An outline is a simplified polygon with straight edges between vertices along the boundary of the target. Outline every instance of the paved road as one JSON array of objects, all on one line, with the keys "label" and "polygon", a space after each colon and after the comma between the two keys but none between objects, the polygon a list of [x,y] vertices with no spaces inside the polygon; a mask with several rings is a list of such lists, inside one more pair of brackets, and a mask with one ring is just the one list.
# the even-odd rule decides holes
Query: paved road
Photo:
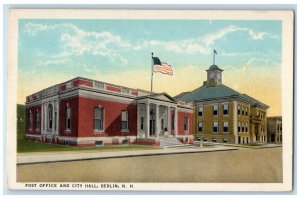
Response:
[{"label": "paved road", "polygon": [[254,183],[261,183],[282,182],[282,147],[277,148],[257,149],[244,149],[232,151],[186,154],[142,157],[121,158],[93,160],[37,164],[29,165],[21,165],[17,166],[17,181],[22,182],[222,182],[233,183],[237,182]]}]

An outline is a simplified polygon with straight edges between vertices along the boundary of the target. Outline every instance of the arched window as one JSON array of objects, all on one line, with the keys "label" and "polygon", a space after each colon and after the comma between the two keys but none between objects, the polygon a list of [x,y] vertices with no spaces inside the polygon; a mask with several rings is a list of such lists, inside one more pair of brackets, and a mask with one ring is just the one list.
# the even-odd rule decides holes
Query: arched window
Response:
[{"label": "arched window", "polygon": [[69,104],[67,104],[66,113],[66,130],[70,130],[71,128],[71,106],[70,108]]},{"label": "arched window", "polygon": [[48,128],[51,129],[52,129],[53,123],[53,107],[50,103],[48,106]]}]

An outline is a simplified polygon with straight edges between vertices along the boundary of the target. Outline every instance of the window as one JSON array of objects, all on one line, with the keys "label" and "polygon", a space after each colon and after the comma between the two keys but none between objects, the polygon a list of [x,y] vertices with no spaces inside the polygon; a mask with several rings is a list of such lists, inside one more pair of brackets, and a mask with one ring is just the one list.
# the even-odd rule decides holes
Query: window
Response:
[{"label": "window", "polygon": [[54,128],[56,131],[57,127],[57,112],[55,112],[54,115]]},{"label": "window", "polygon": [[141,117],[140,125],[140,129],[143,130],[144,128],[144,117]]},{"label": "window", "polygon": [[127,88],[122,88],[122,93],[129,93],[129,89]]},{"label": "window", "polygon": [[245,132],[248,132],[248,123],[246,123]]},{"label": "window", "polygon": [[95,145],[98,146],[102,146],[103,145],[103,141],[95,141]]},{"label": "window", "polygon": [[73,83],[72,82],[68,82],[67,84],[66,82],[66,89],[72,88],[73,87]]},{"label": "window", "polygon": [[121,116],[121,127],[123,131],[126,130],[124,131],[128,131],[128,111],[122,111]]},{"label": "window", "polygon": [[238,115],[240,115],[240,106],[238,106]]},{"label": "window", "polygon": [[187,132],[188,132],[189,128],[188,129],[189,123],[188,117],[184,117],[184,131]]},{"label": "window", "polygon": [[246,116],[248,116],[248,108],[246,108],[245,113]]},{"label": "window", "polygon": [[96,107],[94,110],[94,130],[97,131],[103,131],[104,129],[104,109],[101,107]]},{"label": "window", "polygon": [[218,105],[214,105],[213,110],[213,115],[216,115],[214,116],[218,115]]},{"label": "window", "polygon": [[246,132],[243,130],[245,130],[244,125],[244,123],[242,123],[242,132]]},{"label": "window", "polygon": [[127,88],[122,88],[122,93],[126,93],[129,94],[129,89]]},{"label": "window", "polygon": [[49,104],[48,109],[48,129],[52,129],[53,119],[53,108],[51,104]]},{"label": "window", "polygon": [[214,139],[213,137],[212,142],[217,142],[218,141],[215,137]]},{"label": "window", "polygon": [[203,106],[199,106],[198,116],[203,116]]},{"label": "window", "polygon": [[31,109],[29,112],[29,129],[32,129],[33,125],[33,119],[32,116],[33,118],[32,114]]},{"label": "window", "polygon": [[36,129],[40,129],[40,123],[41,119],[40,116],[40,112],[37,111],[36,120]]},{"label": "window", "polygon": [[69,105],[67,103],[66,116],[66,130],[70,130],[71,128],[71,109]]},{"label": "window", "polygon": [[241,125],[242,124],[238,123],[238,132],[241,132]]},{"label": "window", "polygon": [[213,125],[213,132],[216,133],[218,132],[218,122],[214,122]]},{"label": "window", "polygon": [[223,109],[223,115],[228,115],[229,113],[229,105],[228,104],[224,104]]},{"label": "window", "polygon": [[102,82],[96,82],[96,80],[94,84],[95,86],[95,87],[99,88],[104,89],[104,83]]},{"label": "window", "polygon": [[203,132],[203,123],[201,121],[198,125],[198,130],[199,132]]},{"label": "window", "polygon": [[242,115],[246,115],[244,113],[244,108],[242,106]]},{"label": "window", "polygon": [[228,143],[228,140],[227,139],[223,139],[223,143]]},{"label": "window", "polygon": [[164,119],[161,119],[161,129],[163,132],[164,128]]},{"label": "window", "polygon": [[228,133],[228,122],[224,122],[223,127],[223,132]]}]

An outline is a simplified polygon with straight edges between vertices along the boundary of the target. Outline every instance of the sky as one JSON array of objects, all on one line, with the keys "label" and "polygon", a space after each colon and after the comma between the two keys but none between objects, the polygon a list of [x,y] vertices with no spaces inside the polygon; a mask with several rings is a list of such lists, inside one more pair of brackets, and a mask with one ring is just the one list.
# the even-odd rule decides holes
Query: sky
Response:
[{"label": "sky", "polygon": [[24,104],[26,96],[55,84],[60,83],[79,76],[130,87],[150,90],[151,66],[151,52],[161,60],[171,65],[175,74],[171,76],[158,73],[154,74],[153,92],[166,92],[172,96],[187,91],[191,91],[202,85],[206,78],[206,71],[213,62],[213,50],[217,50],[216,63],[223,71],[223,84],[257,99],[270,106],[268,112],[269,116],[281,115],[281,73],[282,51],[282,36],[281,21],[259,20],[254,21],[250,20],[151,20],[106,20],[76,19],[72,20],[22,19],[19,23],[18,70],[18,103]]}]

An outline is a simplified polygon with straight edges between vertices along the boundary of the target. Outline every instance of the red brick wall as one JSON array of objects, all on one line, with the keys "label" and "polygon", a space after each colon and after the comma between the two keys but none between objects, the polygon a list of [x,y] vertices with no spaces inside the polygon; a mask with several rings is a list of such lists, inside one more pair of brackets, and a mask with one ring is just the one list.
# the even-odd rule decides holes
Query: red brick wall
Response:
[{"label": "red brick wall", "polygon": [[[78,97],[74,97],[72,98],[62,99],[60,102],[60,121],[59,123],[60,127],[60,131],[59,135],[62,136],[66,136],[77,137],[78,135],[78,118],[79,112],[78,107],[79,99]],[[66,115],[67,103],[68,103],[71,109],[71,130],[70,132],[66,131]]]},{"label": "red brick wall", "polygon": [[106,85],[107,90],[117,92],[121,92],[121,88],[107,85],[107,87]]},{"label": "red brick wall", "polygon": [[187,134],[191,135],[193,130],[193,113],[179,112],[178,110],[178,135],[185,135],[184,126],[184,117],[188,117],[189,119],[189,133]]},{"label": "red brick wall", "polygon": [[[26,123],[25,127],[26,129],[26,133],[33,134],[41,134],[41,123],[42,125],[41,114],[40,117],[40,127],[39,129],[35,129],[37,128],[36,124],[37,116],[37,109],[40,114],[41,112],[41,106],[34,106],[32,107],[26,108],[26,119],[25,123]],[[33,121],[32,125],[32,129],[29,129],[30,116],[29,118],[30,109],[32,113],[32,121]]]},{"label": "red brick wall", "polygon": [[93,82],[92,81],[80,80],[76,80],[73,82],[73,86],[75,87],[79,87],[78,86],[82,85],[90,87],[93,87]]},{"label": "red brick wall", "polygon": [[[79,100],[79,137],[100,136],[98,137],[105,136],[123,136],[121,135],[135,136],[137,133],[137,108],[135,104],[126,104],[108,101],[97,99],[89,99],[80,97]],[[94,108],[100,106],[104,108],[105,117],[104,122],[105,122],[104,129],[104,133],[94,133]],[[128,110],[128,118],[129,124],[128,122],[129,132],[127,133],[121,133],[121,110]]]}]

